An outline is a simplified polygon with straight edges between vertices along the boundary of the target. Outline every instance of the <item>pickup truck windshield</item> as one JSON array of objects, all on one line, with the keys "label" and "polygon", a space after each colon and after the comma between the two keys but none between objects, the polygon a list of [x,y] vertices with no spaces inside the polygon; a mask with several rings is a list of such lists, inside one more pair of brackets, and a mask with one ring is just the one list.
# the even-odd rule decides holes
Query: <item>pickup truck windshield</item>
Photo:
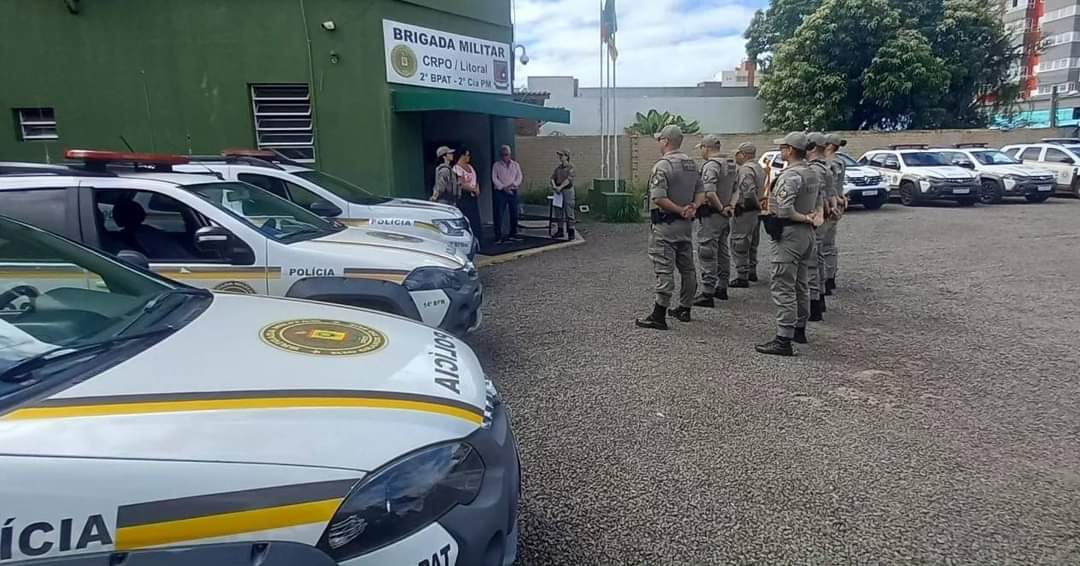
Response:
[{"label": "pickup truck windshield", "polygon": [[324,188],[339,197],[349,202],[364,205],[376,205],[388,202],[392,199],[372,194],[364,189],[349,182],[324,172],[315,170],[296,171],[294,174],[299,177]]},{"label": "pickup truck windshield", "polygon": [[258,187],[244,183],[234,182],[219,182],[185,186],[184,188],[218,208],[243,221],[270,238],[287,243],[311,239],[344,230],[344,226],[339,223],[326,220],[289,201]]},{"label": "pickup truck windshield", "polygon": [[998,165],[1019,164],[1020,162],[1010,157],[1001,151],[993,150],[987,151],[973,151],[971,153],[980,164],[987,165]]},{"label": "pickup truck windshield", "polygon": [[[129,349],[149,332],[162,337],[174,327],[176,310],[190,310],[182,307],[204,308],[210,301],[210,293],[173,283],[62,239],[42,230],[0,217],[0,401],[11,391],[34,385],[14,378],[9,371],[33,359],[36,369],[44,369],[52,359],[59,360],[65,352],[93,343]],[[80,358],[79,363],[86,366],[91,360]],[[94,354],[105,351],[100,347]],[[130,355],[142,350],[135,348]]]},{"label": "pickup truck windshield", "polygon": [[948,164],[942,155],[938,153],[928,152],[902,152],[901,155],[905,165],[911,167],[923,167],[944,166]]}]

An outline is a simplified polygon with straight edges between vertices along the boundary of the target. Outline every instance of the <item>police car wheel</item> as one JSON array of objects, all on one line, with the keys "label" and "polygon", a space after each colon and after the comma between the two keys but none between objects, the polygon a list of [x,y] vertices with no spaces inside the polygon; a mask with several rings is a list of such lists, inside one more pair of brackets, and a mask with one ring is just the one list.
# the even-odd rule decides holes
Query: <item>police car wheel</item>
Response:
[{"label": "police car wheel", "polygon": [[995,181],[988,179],[984,179],[981,184],[979,196],[979,201],[985,204],[996,204],[1002,202],[1002,192],[1000,187]]},{"label": "police car wheel", "polygon": [[905,206],[913,206],[917,203],[915,193],[914,183],[906,182],[901,185],[899,190],[901,203]]}]

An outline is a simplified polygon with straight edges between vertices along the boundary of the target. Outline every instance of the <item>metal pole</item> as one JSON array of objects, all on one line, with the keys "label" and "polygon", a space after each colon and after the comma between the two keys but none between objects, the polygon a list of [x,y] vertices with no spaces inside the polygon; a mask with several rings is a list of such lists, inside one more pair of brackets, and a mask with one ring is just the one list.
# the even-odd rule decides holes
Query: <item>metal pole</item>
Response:
[{"label": "metal pole", "polygon": [[[605,104],[604,98],[605,94],[604,86],[605,80],[604,51],[604,39],[601,32],[599,45],[600,51],[600,72],[599,83],[600,95],[599,99],[600,113],[600,141],[601,147],[600,156],[601,160],[600,169],[600,174],[601,178],[607,178],[606,161],[606,127]],[[600,0],[600,29],[603,30],[603,0]]]},{"label": "metal pole", "polygon": [[1050,110],[1050,128],[1057,128],[1058,126],[1057,113],[1059,101],[1058,87],[1055,85],[1051,87]]},{"label": "metal pole", "polygon": [[619,188],[619,181],[621,177],[621,172],[619,166],[619,144],[620,126],[617,114],[617,59],[612,59],[612,118],[614,137],[614,168],[615,192],[621,192]]}]

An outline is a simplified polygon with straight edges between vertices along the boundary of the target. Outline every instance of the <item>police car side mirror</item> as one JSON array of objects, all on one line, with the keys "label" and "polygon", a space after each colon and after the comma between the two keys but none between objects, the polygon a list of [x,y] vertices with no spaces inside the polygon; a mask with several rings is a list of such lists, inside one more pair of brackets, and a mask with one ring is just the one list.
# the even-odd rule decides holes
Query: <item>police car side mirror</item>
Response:
[{"label": "police car side mirror", "polygon": [[201,252],[219,254],[224,257],[228,248],[229,242],[231,238],[231,234],[223,228],[216,226],[206,226],[198,229],[194,235],[194,244],[196,249]]},{"label": "police car side mirror", "polygon": [[137,251],[131,250],[122,250],[117,253],[117,259],[128,264],[148,271],[150,267],[148,258],[143,254]]},{"label": "police car side mirror", "polygon": [[313,213],[323,217],[336,217],[342,214],[343,211],[335,205],[329,202],[322,200],[312,202],[309,206],[309,210]]}]

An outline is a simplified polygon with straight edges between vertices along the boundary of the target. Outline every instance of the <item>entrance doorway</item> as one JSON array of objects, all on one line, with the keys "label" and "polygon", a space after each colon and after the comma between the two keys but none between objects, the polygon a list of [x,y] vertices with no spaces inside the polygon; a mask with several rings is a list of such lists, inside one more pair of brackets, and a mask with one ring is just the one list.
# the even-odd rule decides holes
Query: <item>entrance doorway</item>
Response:
[{"label": "entrance doorway", "polygon": [[430,188],[434,183],[434,171],[437,164],[435,153],[437,148],[444,145],[455,149],[459,154],[466,149],[471,152],[473,167],[477,174],[478,185],[481,192],[479,200],[481,219],[485,225],[492,223],[493,203],[493,195],[491,183],[491,170],[496,149],[493,147],[492,128],[492,117],[485,114],[445,111],[429,111],[422,114],[422,136],[426,186]]}]

